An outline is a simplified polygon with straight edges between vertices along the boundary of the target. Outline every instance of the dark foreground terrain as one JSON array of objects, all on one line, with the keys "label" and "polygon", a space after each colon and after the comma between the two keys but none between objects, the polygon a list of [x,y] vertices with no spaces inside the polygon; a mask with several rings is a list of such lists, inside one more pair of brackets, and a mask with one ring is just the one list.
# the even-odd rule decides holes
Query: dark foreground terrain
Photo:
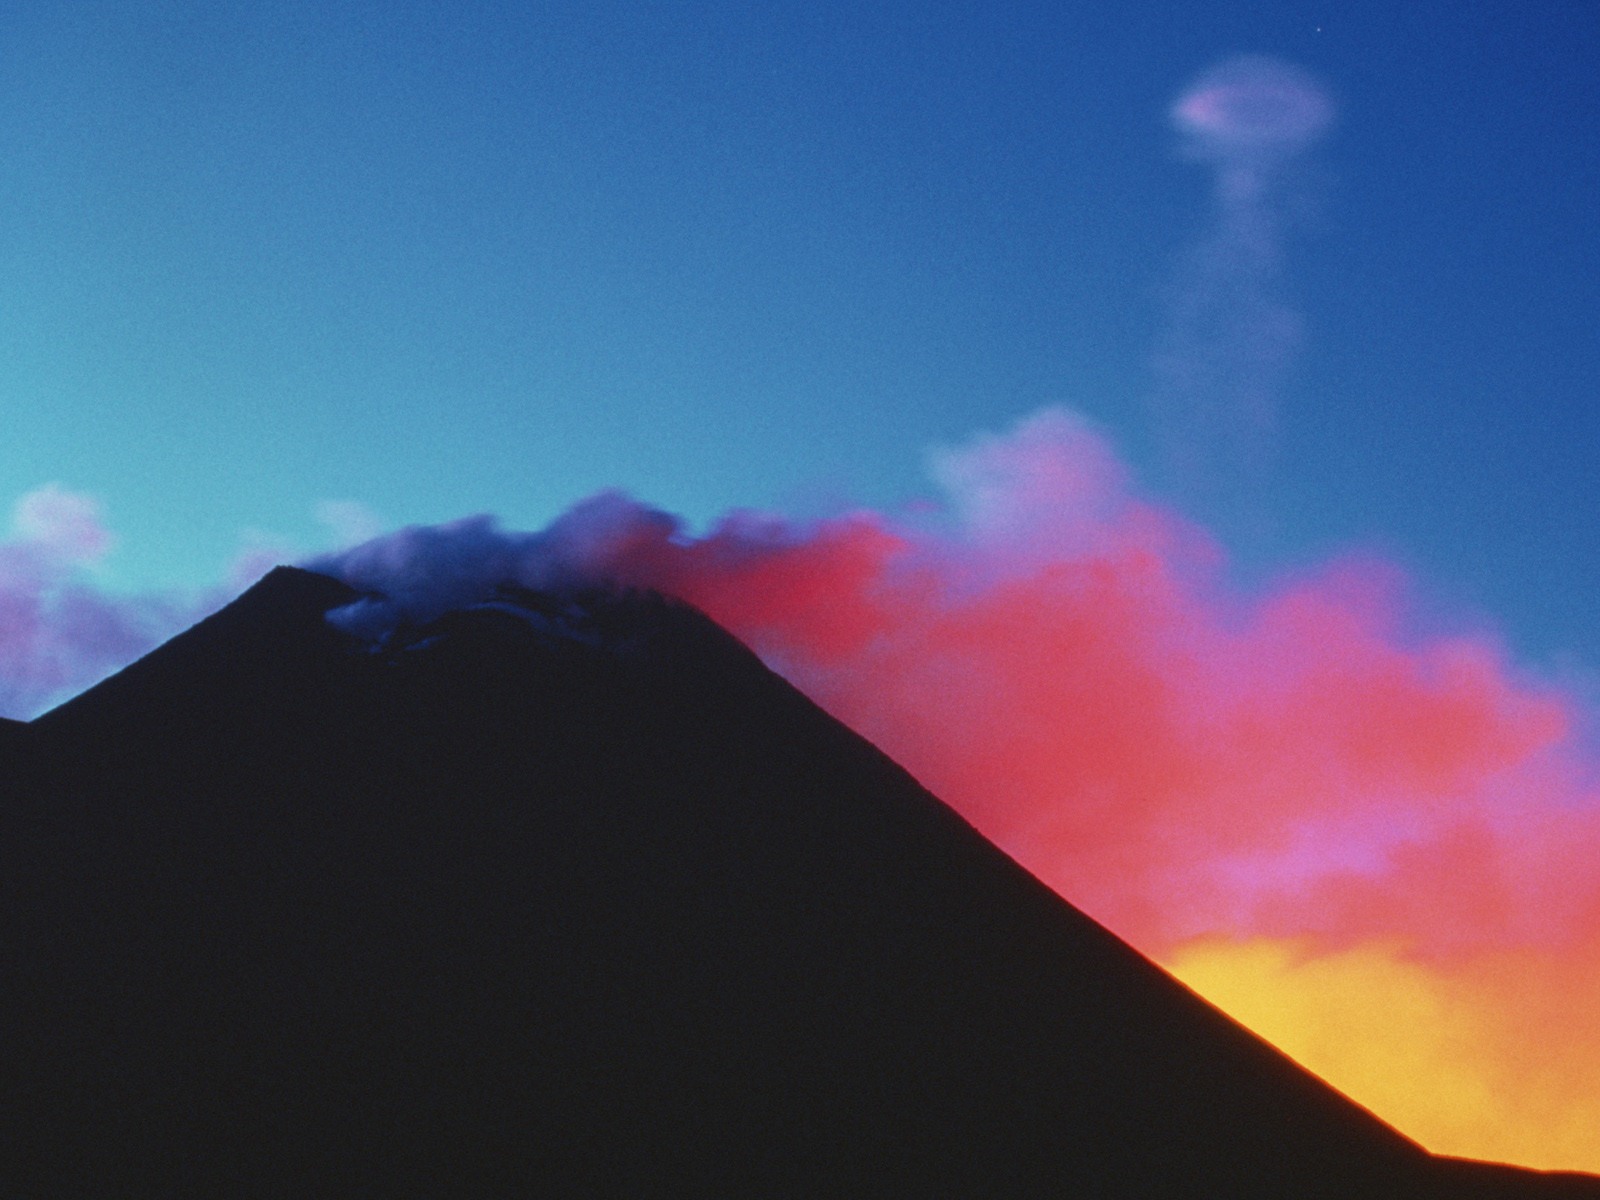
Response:
[{"label": "dark foreground terrain", "polygon": [[1600,1196],[1600,1180],[1437,1160],[1237,1026],[1039,884],[877,751],[835,723],[699,615],[650,597],[515,597],[402,631],[375,652],[322,619],[354,594],[331,578],[282,569],[222,612],[100,686],[29,725],[0,724],[3,1030],[0,1046],[0,1197],[986,1196],[1307,1198]]}]

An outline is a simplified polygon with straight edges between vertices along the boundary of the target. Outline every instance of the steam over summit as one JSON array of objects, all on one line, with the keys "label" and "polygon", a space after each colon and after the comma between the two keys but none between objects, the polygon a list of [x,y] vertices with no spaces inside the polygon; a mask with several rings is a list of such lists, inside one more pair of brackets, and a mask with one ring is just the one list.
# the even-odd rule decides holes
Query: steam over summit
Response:
[{"label": "steam over summit", "polygon": [[[817,522],[735,511],[706,531],[613,491],[589,498],[539,532],[514,532],[485,517],[399,530],[311,564],[340,581],[307,635],[372,660],[433,661],[435,629],[497,622],[580,658],[601,643],[651,653],[638,610],[619,627],[597,599],[617,589],[673,594],[707,614],[834,717],[881,748],[1045,884],[1430,1150],[1547,1168],[1593,1169],[1600,1114],[1600,906],[1600,829],[1582,701],[1522,670],[1490,635],[1418,619],[1403,574],[1379,561],[1352,557],[1244,593],[1230,588],[1217,544],[1171,509],[1140,496],[1119,456],[1084,419],[1049,411],[933,459],[945,505],[901,514],[860,510]],[[108,543],[91,504],[48,488],[27,506],[26,539],[0,546],[0,661],[7,715],[28,716],[62,683],[131,659],[202,614],[194,605],[105,594],[60,564]],[[308,746],[351,717],[315,708],[301,718]],[[150,737],[184,746],[178,717]],[[279,668],[265,661],[249,686],[264,690]]]},{"label": "steam over summit", "polygon": [[1595,1195],[1585,1182],[1434,1159],[1198,999],[1029,876],[892,763],[771,674],[743,646],[693,610],[646,592],[536,592],[509,586],[477,603],[393,623],[378,643],[326,619],[363,597],[327,576],[280,569],[228,608],[87,693],[28,725],[0,729],[8,906],[3,1191],[43,1195],[299,1194],[462,1195],[1034,1194],[1276,1196]]}]

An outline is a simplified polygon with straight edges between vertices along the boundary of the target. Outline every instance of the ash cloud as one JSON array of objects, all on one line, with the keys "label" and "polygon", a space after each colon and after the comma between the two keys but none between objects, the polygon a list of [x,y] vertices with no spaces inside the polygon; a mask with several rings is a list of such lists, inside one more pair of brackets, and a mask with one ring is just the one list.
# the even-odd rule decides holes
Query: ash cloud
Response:
[{"label": "ash cloud", "polygon": [[[1314,1068],[1430,1146],[1550,1167],[1598,1168],[1590,1136],[1600,1118],[1600,1016],[1591,1001],[1600,972],[1600,802],[1577,699],[1526,675],[1488,638],[1417,633],[1403,574],[1380,561],[1345,559],[1244,594],[1228,586],[1222,552],[1203,528],[1141,494],[1110,443],[1084,419],[1056,410],[932,456],[945,501],[935,514],[859,511],[819,522],[735,511],[702,535],[672,515],[613,491],[585,500],[540,532],[506,531],[490,517],[401,530],[304,564],[382,596],[331,618],[376,639],[395,624],[487,600],[501,583],[554,591],[609,585],[652,588],[683,598],[725,626],[836,717],[875,742],[1048,885],[1220,1001],[1266,995],[1294,1024],[1279,1040],[1321,1048]],[[104,528],[84,505],[35,500],[0,560],[0,595],[33,604],[4,634],[7,653],[37,634],[41,649],[0,661],[4,678],[29,682],[60,646],[102,665],[118,646],[123,613],[76,575]],[[1427,1062],[1372,1071],[1340,1054],[1370,1051],[1367,1031],[1415,1019]],[[1444,1076],[1490,1099],[1449,1129],[1427,1102]],[[70,592],[112,626],[66,617]],[[1578,1114],[1558,1129],[1547,1114]]]},{"label": "ash cloud", "polygon": [[1289,62],[1249,55],[1226,61],[1201,74],[1175,101],[1168,116],[1180,137],[1180,154],[1213,173],[1213,200],[1209,227],[1184,256],[1168,292],[1168,318],[1155,355],[1153,414],[1161,458],[1176,487],[1253,534],[1266,518],[1260,496],[1273,466],[1279,395],[1302,338],[1302,319],[1282,287],[1283,261],[1288,229],[1305,205],[1305,157],[1334,123],[1333,101],[1314,77]]},{"label": "ash cloud", "polygon": [[[1244,596],[1227,588],[1219,548],[1199,526],[1139,495],[1114,451],[1086,421],[1058,410],[932,456],[946,494],[941,523],[866,510],[819,523],[735,512],[702,537],[672,516],[614,492],[587,500],[540,533],[505,532],[490,517],[403,531],[308,565],[394,597],[390,607],[335,616],[380,637],[387,623],[485,599],[502,581],[542,588],[608,584],[664,590],[700,607],[841,720],[874,741],[1051,887],[1242,1017],[1269,999],[1271,1035],[1426,1146],[1550,1168],[1598,1169],[1591,1133],[1600,1117],[1600,1019],[1589,999],[1600,972],[1600,805],[1594,764],[1576,739],[1577,701],[1522,674],[1485,638],[1409,636],[1405,577],[1380,561],[1340,561]],[[1439,1081],[1484,1100],[1467,1114],[1435,1104]],[[1411,1059],[1384,1059],[1372,1030],[1403,1030]],[[1257,154],[1265,133],[1252,133],[1225,161]]]},{"label": "ash cloud", "polygon": [[[1430,953],[1445,956],[1488,944],[1558,941],[1600,909],[1600,867],[1572,866],[1570,902],[1557,903],[1528,865],[1541,851],[1593,845],[1600,865],[1600,810],[1587,782],[1594,773],[1573,738],[1575,702],[1522,676],[1483,638],[1405,638],[1405,579],[1386,564],[1352,559],[1245,596],[1229,591],[1218,546],[1201,528],[1137,493],[1113,448],[1083,419],[1054,410],[933,457],[947,496],[939,525],[866,510],[815,523],[740,511],[698,536],[673,516],[613,491],[584,501],[539,533],[505,531],[489,516],[406,530],[304,564],[386,597],[377,608],[336,617],[381,635],[385,620],[425,621],[450,608],[485,601],[502,582],[549,591],[603,585],[652,588],[686,599],[729,628],[842,719],[874,740],[1064,894],[1146,948],[1221,929],[1344,939],[1403,932]],[[1435,903],[1448,863],[1470,852],[1517,880],[1495,910]],[[1455,889],[1482,877],[1479,859]]]}]

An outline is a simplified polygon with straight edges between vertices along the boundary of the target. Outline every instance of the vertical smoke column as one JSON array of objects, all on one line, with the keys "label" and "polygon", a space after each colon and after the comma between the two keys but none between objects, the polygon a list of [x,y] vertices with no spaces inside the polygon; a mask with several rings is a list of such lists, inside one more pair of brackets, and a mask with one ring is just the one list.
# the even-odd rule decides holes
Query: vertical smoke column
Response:
[{"label": "vertical smoke column", "polygon": [[1168,324],[1156,356],[1155,424],[1160,449],[1173,484],[1245,534],[1261,532],[1260,491],[1271,467],[1278,389],[1299,341],[1299,316],[1279,295],[1278,280],[1284,232],[1297,199],[1295,161],[1324,133],[1334,117],[1332,104],[1313,78],[1297,67],[1267,58],[1241,56],[1204,72],[1175,102],[1170,117],[1184,139],[1184,156],[1207,164],[1216,172],[1213,226],[1184,260],[1171,294]]}]

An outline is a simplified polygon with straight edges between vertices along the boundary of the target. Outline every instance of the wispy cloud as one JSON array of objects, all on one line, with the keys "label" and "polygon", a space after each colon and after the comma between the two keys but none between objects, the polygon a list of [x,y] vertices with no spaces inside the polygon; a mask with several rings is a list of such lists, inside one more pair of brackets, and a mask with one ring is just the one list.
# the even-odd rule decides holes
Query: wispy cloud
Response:
[{"label": "wispy cloud", "polygon": [[[10,534],[0,541],[0,716],[27,720],[84,690],[222,606],[277,565],[305,557],[309,547],[260,529],[242,531],[237,552],[221,571],[220,583],[203,588],[125,592],[107,586],[102,569],[116,542],[97,498],[50,482],[23,495],[13,503]],[[345,549],[381,532],[380,519],[366,506],[352,501],[328,501],[315,506],[314,515],[329,533],[320,546]]]},{"label": "wispy cloud", "polygon": [[92,570],[112,548],[113,540],[96,499],[51,483],[22,496],[13,507],[10,537],[0,542],[0,715],[26,718],[86,687],[150,649],[193,619],[193,610],[167,597],[114,597],[94,580]]},{"label": "wispy cloud", "polygon": [[1213,209],[1208,228],[1185,255],[1170,286],[1168,319],[1155,355],[1154,419],[1164,464],[1181,491],[1234,517],[1261,519],[1254,493],[1271,468],[1280,387],[1302,338],[1302,320],[1280,286],[1285,232],[1302,200],[1298,162],[1334,121],[1334,105],[1318,82],[1301,68],[1269,58],[1240,56],[1207,70],[1177,98],[1170,112],[1183,155],[1213,172]]}]

